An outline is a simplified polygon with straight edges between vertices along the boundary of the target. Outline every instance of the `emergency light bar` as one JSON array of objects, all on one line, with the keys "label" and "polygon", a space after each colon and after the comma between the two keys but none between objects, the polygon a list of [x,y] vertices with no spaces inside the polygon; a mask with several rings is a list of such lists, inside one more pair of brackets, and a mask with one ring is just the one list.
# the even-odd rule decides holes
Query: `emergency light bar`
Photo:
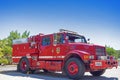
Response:
[{"label": "emergency light bar", "polygon": [[69,33],[78,34],[78,33],[73,31],[62,29],[58,30],[61,32],[65,32]]}]

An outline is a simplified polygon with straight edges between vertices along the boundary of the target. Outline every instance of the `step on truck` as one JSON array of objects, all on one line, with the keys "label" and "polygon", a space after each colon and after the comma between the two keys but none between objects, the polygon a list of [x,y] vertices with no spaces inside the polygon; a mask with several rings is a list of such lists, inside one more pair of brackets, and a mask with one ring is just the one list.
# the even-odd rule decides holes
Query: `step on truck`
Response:
[{"label": "step on truck", "polygon": [[43,70],[44,72],[53,71],[51,72],[61,71],[66,74],[69,78],[74,79],[78,79],[85,75],[84,74],[85,72],[89,72],[94,76],[99,76],[105,73],[106,69],[110,69],[118,66],[118,62],[116,61],[114,57],[110,56],[107,55],[106,50],[104,46],[97,45],[88,43],[83,35],[81,35],[73,31],[66,30],[62,29],[59,29],[61,30],[57,33],[49,34],[46,35],[41,33],[37,35],[26,38],[13,40],[13,50],[12,59],[14,64],[17,64],[17,71],[24,73],[30,72],[33,73],[37,70]]}]

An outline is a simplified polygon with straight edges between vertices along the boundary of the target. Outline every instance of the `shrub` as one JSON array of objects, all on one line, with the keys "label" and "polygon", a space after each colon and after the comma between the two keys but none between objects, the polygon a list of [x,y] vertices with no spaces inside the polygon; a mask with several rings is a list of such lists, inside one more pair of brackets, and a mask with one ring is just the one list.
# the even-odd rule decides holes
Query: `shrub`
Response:
[{"label": "shrub", "polygon": [[8,64],[8,60],[6,59],[0,59],[0,64]]}]

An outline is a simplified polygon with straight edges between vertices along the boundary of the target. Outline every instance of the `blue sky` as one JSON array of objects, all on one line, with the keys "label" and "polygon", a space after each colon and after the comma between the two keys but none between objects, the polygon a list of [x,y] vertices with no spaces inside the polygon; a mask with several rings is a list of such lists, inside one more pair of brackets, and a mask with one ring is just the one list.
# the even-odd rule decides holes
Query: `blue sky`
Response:
[{"label": "blue sky", "polygon": [[92,43],[99,44],[104,46],[105,44],[110,46],[116,49],[120,49],[119,44],[120,46],[120,1],[118,0],[0,0],[0,39],[2,39],[8,36],[10,31],[14,30],[18,30],[21,33],[25,31],[26,30],[30,31],[31,35],[34,35],[39,33],[43,33],[47,34],[48,33],[52,33],[56,32],[61,28],[62,28],[75,31],[78,32],[78,33],[86,36],[86,38],[90,38]]}]

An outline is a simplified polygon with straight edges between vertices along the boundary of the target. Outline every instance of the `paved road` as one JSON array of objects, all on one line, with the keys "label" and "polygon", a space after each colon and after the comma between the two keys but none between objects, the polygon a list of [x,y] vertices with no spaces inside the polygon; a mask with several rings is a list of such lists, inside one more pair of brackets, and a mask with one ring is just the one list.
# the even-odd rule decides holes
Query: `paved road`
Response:
[{"label": "paved road", "polygon": [[[72,80],[67,78],[69,77],[65,77],[67,76],[60,74],[62,73],[49,73],[37,72],[34,74],[24,74],[17,72],[16,71],[16,66],[14,65],[11,65],[7,66],[0,66],[0,80]],[[114,68],[112,69],[108,69],[105,73],[105,74],[99,77],[94,77],[89,74],[90,73],[85,73],[85,76],[81,79],[79,80],[120,80],[120,67],[117,68],[119,69]]]}]

